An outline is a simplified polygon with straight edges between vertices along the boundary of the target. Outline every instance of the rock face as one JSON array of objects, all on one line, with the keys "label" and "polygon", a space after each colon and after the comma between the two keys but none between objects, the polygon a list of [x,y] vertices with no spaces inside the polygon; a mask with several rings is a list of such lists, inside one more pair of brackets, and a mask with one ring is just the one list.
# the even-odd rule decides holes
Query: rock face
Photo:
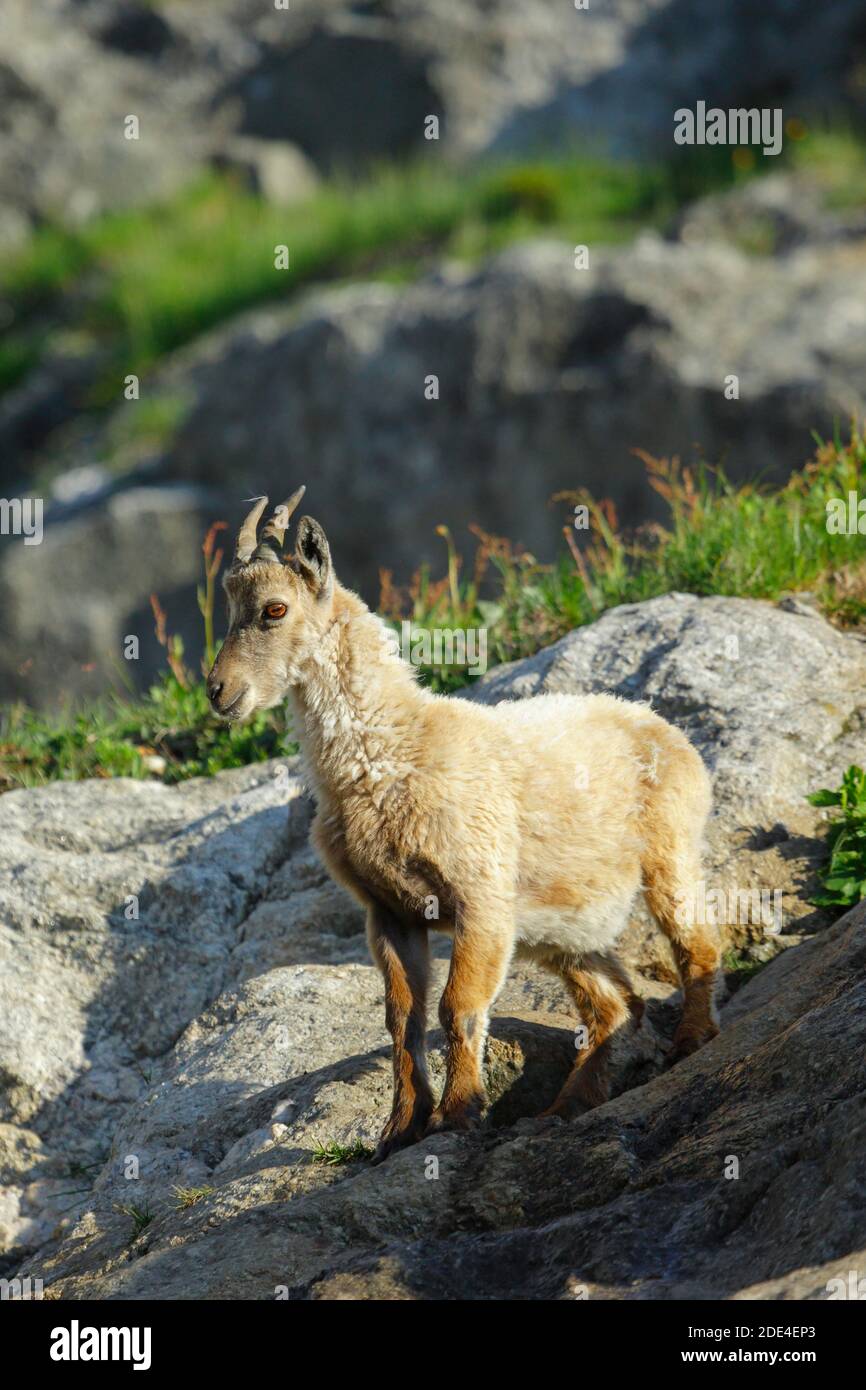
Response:
[{"label": "rock face", "polygon": [[[421,562],[443,565],[436,525],[445,521],[465,549],[470,522],[523,543],[544,560],[560,549],[562,514],[548,504],[555,491],[583,486],[613,499],[625,524],[664,514],[632,449],[724,461],[732,477],[785,477],[807,454],[813,428],[830,437],[834,421],[866,412],[866,259],[861,228],[831,218],[803,231],[797,250],[757,259],[700,232],[725,223],[727,204],[713,203],[682,225],[679,240],[647,235],[627,249],[592,252],[589,270],[575,271],[572,247],[540,241],[508,251],[477,269],[446,267],[407,289],[373,283],[311,293],[300,306],[252,313],[175,357],[149,386],[149,397],[188,400],[188,412],[152,476],[210,489],[210,512],[198,501],[188,514],[200,531],[178,547],[169,495],[147,524],[153,546],[132,550],[120,590],[107,595],[101,569],[81,572],[76,620],[45,617],[46,637],[63,646],[73,691],[104,687],[117,660],[117,628],[150,634],[150,621],[127,627],[155,589],[168,604],[174,626],[194,609],[202,538],[208,519],[239,517],[241,499],[264,492],[281,499],[302,479],[308,484],[308,505],[327,530],[340,576],[375,604],[381,566],[404,583]],[[34,656],[30,627],[35,586],[53,583],[55,559],[84,537],[121,536],[115,518],[121,502],[99,496],[71,522],[48,508],[44,547],[24,549],[17,538],[0,539],[0,590],[15,597],[1,607],[0,690],[42,702],[51,688],[20,668]],[[147,681],[154,671],[145,655],[135,673]],[[725,397],[730,377],[737,377],[739,398]],[[77,668],[97,666],[84,680]],[[432,376],[438,396],[427,399]]]},{"label": "rock face", "polygon": [[[389,1110],[390,1070],[380,977],[367,958],[361,914],[316,863],[306,839],[310,809],[293,763],[262,765],[175,788],[126,781],[56,785],[0,799],[0,888],[2,892],[0,1214],[10,1252],[4,1267],[43,1278],[47,1297],[178,1298],[827,1297],[827,1280],[862,1265],[866,1244],[866,1203],[859,1178],[866,1141],[866,913],[859,908],[833,927],[804,911],[805,869],[817,860],[816,813],[800,802],[804,792],[837,777],[862,739],[865,645],[833,630],[806,608],[673,596],[614,612],[529,661],[491,674],[476,698],[522,698],[539,690],[611,690],[652,701],[695,739],[713,772],[717,801],[707,878],[735,869],[740,887],[786,878],[784,950],[723,1006],[721,1037],[670,1072],[662,1072],[662,1047],[676,1020],[676,995],[636,920],[623,947],[649,1010],[646,1024],[617,1047],[615,1100],[568,1125],[529,1118],[550,1101],[573,1056],[573,1021],[558,986],[542,975],[513,971],[497,1004],[486,1066],[492,1104],[487,1128],[471,1136],[436,1136],[370,1170],[362,1158],[334,1167],[314,1161],[316,1144],[371,1142]],[[759,928],[731,934],[758,961],[780,944]],[[442,1082],[441,1036],[431,1033],[433,1084]],[[437,984],[447,968],[447,945],[436,947]]]},{"label": "rock face", "polygon": [[[94,500],[80,506],[58,507],[40,545],[26,545],[23,538],[3,538],[0,560],[0,623],[7,646],[3,694],[6,699],[21,698],[38,705],[58,705],[74,695],[84,697],[101,694],[124,681],[147,685],[154,671],[164,664],[165,653],[156,641],[150,595],[156,592],[171,614],[170,630],[182,636],[194,668],[201,628],[191,581],[201,562],[201,544],[214,510],[213,494],[204,487],[182,485],[136,486],[120,491],[105,490]],[[138,638],[138,656],[125,658],[127,636]],[[174,603],[179,592],[186,602]]]}]

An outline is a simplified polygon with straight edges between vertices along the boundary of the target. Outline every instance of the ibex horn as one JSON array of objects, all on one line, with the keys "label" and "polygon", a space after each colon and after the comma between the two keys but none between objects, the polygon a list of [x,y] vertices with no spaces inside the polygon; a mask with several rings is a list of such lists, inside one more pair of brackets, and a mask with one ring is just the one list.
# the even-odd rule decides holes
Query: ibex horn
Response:
[{"label": "ibex horn", "polygon": [[292,495],[289,499],[278,507],[262,531],[260,546],[271,540],[275,541],[277,549],[282,546],[290,518],[298,506],[305,492],[305,486],[301,485]]},{"label": "ibex horn", "polygon": [[268,497],[261,497],[256,502],[244,521],[238,533],[235,550],[235,561],[242,564],[249,561],[257,545],[257,530],[258,524],[268,502]]}]

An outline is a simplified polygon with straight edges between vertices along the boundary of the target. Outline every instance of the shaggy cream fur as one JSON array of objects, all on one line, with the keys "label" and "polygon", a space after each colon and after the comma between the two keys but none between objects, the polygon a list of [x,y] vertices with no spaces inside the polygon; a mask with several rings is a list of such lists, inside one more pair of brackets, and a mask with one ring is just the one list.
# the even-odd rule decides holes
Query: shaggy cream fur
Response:
[{"label": "shaggy cream fur", "polygon": [[[626,976],[611,953],[640,889],[673,948],[683,985],[685,1010],[674,1044],[675,1057],[693,1051],[717,1031],[713,998],[719,951],[714,931],[682,914],[700,875],[701,840],[710,805],[709,780],[700,758],[684,736],[646,707],[607,696],[548,695],[492,707],[431,694],[420,687],[380,621],[334,577],[325,533],[309,518],[300,520],[296,554],[282,563],[270,540],[250,543],[249,528],[225,583],[230,613],[229,633],[208,679],[212,704],[224,717],[240,718],[289,696],[317,808],[313,838],[331,873],[367,908],[369,945],[386,981],[386,1017],[394,1042],[394,1108],[379,1145],[379,1158],[432,1128],[467,1126],[482,1109],[481,1068],[489,1010],[515,952],[561,974],[587,1027],[588,1042],[553,1109],[559,1113],[606,1098],[605,1062],[612,1034],[642,1012]],[[439,1013],[447,1040],[447,1080],[435,1110],[424,1061],[429,929],[453,934],[452,962]],[[283,539],[272,521],[266,532]]]}]

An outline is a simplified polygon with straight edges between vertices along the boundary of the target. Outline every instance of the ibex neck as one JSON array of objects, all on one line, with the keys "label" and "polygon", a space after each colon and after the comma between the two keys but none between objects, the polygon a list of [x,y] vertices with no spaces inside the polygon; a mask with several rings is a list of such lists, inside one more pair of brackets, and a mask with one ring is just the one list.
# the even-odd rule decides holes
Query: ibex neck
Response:
[{"label": "ibex neck", "polygon": [[412,773],[412,748],[421,706],[430,697],[416,685],[411,669],[398,656],[381,621],[355,595],[338,587],[335,597],[333,625],[307,663],[302,681],[290,691],[296,727],[314,793],[336,799],[348,793],[368,793],[378,800],[390,785]]}]

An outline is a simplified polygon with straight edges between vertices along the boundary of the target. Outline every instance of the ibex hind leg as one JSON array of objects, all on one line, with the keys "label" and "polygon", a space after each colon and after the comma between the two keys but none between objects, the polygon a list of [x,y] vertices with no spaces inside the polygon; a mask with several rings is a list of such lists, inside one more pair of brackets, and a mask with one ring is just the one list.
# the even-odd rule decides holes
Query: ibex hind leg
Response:
[{"label": "ibex hind leg", "polygon": [[386,1021],[393,1043],[393,1100],[391,1114],[381,1135],[373,1161],[380,1162],[392,1152],[416,1141],[424,1133],[433,1105],[426,1064],[426,1001],[429,966],[427,933],[423,928],[401,924],[380,904],[372,903],[368,910],[367,935],[371,952],[382,973],[385,987]]},{"label": "ibex hind leg", "polygon": [[647,809],[647,846],[642,861],[645,901],[656,922],[670,943],[683,991],[683,1010],[668,1060],[672,1062],[691,1054],[717,1035],[719,1028],[715,999],[721,953],[718,930],[713,925],[696,920],[697,889],[702,879],[701,840],[709,803],[708,783],[702,765],[695,765],[696,754],[690,749],[690,759],[684,758],[679,777],[660,790]]},{"label": "ibex hind leg", "polygon": [[575,1003],[583,1032],[578,1036],[576,1057],[573,1068],[555,1101],[543,1114],[568,1117],[604,1103],[609,1097],[609,1059],[614,1036],[625,1026],[640,1024],[644,1009],[643,1001],[634,992],[625,970],[614,958],[598,953],[589,953],[580,958],[564,956],[550,963],[566,984]]}]

